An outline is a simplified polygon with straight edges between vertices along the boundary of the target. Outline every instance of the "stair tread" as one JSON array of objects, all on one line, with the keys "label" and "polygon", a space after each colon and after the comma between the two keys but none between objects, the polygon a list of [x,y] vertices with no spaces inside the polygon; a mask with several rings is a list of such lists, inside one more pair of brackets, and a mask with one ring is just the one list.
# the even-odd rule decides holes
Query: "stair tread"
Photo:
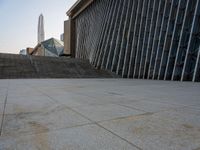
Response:
[{"label": "stair tread", "polygon": [[72,58],[54,57],[29,56],[25,56],[13,54],[6,54],[0,53],[0,78],[32,78],[110,78],[117,77],[108,71],[95,69],[89,62],[88,60],[76,59]]}]

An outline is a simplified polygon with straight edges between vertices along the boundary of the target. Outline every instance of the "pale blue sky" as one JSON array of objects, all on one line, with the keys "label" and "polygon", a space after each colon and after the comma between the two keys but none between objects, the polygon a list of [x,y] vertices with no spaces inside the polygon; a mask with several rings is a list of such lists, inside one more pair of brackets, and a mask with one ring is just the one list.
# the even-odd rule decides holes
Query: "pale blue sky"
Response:
[{"label": "pale blue sky", "polygon": [[37,43],[37,30],[38,18],[41,13],[43,13],[44,17],[45,39],[53,37],[60,39],[60,34],[63,33],[63,22],[67,19],[66,12],[77,0],[0,0],[0,53],[19,53],[19,50],[28,47],[34,47]]}]

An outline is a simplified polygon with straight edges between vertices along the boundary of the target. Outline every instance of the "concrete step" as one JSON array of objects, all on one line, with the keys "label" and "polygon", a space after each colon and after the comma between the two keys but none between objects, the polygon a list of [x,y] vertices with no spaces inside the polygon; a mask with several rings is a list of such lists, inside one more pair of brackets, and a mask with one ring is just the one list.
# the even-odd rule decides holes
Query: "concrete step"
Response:
[{"label": "concrete step", "polygon": [[11,54],[4,54],[0,53],[0,77],[1,79],[26,78],[110,78],[117,77],[116,75],[108,71],[95,69],[89,62],[88,60],[75,59],[71,58],[61,57],[62,58],[52,57],[45,57],[27,56]]}]

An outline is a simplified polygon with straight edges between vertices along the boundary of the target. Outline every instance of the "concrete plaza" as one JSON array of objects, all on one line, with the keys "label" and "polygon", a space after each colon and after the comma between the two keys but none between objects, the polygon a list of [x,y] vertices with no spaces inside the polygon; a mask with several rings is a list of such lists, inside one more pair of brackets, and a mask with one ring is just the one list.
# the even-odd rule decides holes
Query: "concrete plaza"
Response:
[{"label": "concrete plaza", "polygon": [[144,80],[120,79],[29,79],[25,80],[0,80],[0,150],[200,150],[200,83],[182,82],[158,81]]}]

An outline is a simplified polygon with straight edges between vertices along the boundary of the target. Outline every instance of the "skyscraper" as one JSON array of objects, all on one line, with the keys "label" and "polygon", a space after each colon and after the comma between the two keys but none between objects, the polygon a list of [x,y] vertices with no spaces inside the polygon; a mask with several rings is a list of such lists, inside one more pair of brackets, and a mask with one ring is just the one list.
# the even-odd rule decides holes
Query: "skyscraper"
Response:
[{"label": "skyscraper", "polygon": [[45,37],[44,28],[44,18],[42,14],[39,16],[38,27],[38,43],[42,43],[40,42],[44,41]]}]

